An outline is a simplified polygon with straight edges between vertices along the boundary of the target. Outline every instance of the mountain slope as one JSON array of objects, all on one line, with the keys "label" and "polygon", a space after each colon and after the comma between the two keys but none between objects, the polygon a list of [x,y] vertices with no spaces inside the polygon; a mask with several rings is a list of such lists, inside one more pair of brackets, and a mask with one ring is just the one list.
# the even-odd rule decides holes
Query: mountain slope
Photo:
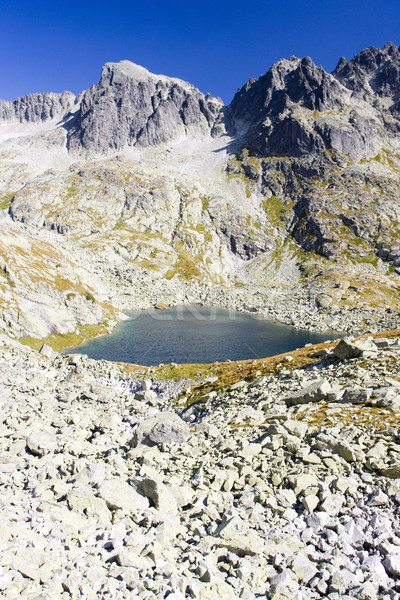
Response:
[{"label": "mountain slope", "polygon": [[[397,325],[400,255],[398,240],[400,217],[398,208],[400,159],[398,118],[400,50],[390,42],[383,49],[368,48],[349,61],[342,58],[332,75],[315,65],[310,58],[280,60],[263,76],[242,86],[229,106],[180,80],[154,74],[128,61],[104,65],[99,83],[81,94],[39,94],[0,104],[0,178],[3,239],[32,239],[38,256],[32,269],[32,254],[7,243],[0,249],[3,262],[3,328],[19,336],[32,335],[38,337],[75,332],[82,325],[107,323],[110,327],[120,316],[120,309],[153,304],[194,301],[216,303],[245,310],[258,310],[278,320],[304,327],[366,330]],[[39,292],[41,310],[31,309],[35,304]],[[49,272],[50,254],[58,254]]]}]

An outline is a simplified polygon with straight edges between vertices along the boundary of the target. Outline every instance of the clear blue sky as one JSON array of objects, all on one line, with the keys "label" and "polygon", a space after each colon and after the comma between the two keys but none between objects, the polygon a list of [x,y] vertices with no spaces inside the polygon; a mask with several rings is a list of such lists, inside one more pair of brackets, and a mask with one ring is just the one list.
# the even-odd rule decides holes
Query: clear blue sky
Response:
[{"label": "clear blue sky", "polygon": [[10,100],[33,92],[69,90],[77,94],[99,80],[102,65],[106,62],[127,59],[142,65],[151,71],[188,80],[203,92],[221,96],[227,104],[237,90],[248,79],[266,72],[274,61],[284,57],[307,55],[330,72],[343,54],[347,59],[368,45],[383,46],[388,40],[400,45],[400,0],[394,0],[276,0],[272,1],[202,0],[196,2],[167,0],[141,1],[88,1],[20,0],[14,3],[9,0],[0,0],[0,98]]}]

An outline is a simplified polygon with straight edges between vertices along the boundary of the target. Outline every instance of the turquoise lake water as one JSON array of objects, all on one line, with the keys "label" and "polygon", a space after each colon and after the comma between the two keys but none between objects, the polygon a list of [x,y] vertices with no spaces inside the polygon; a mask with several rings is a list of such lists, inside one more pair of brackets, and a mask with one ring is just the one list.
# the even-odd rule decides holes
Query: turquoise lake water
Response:
[{"label": "turquoise lake water", "polygon": [[130,320],[122,322],[111,335],[95,339],[67,352],[86,354],[91,358],[142,364],[147,366],[172,363],[211,363],[216,361],[253,359],[262,358],[290,351],[303,346],[308,343],[316,343],[340,337],[336,332],[316,333],[299,330],[277,324],[256,316],[210,307],[188,306],[180,306],[167,309],[129,312]]}]

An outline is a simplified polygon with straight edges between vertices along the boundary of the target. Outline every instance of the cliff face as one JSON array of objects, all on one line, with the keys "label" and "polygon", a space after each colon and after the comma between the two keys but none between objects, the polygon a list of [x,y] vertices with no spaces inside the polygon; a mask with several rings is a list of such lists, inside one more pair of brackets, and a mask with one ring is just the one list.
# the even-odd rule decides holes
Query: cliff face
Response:
[{"label": "cliff face", "polygon": [[352,60],[348,61],[342,57],[333,73],[333,76],[356,95],[364,96],[368,99],[375,97],[388,98],[391,102],[391,109],[396,104],[400,96],[400,49],[391,42],[388,42],[382,49],[378,48],[370,47],[357,54]]},{"label": "cliff face", "polygon": [[145,69],[127,61],[119,63],[107,63],[103,68],[100,82],[84,93],[79,109],[69,134],[69,148],[75,149],[80,147],[97,150],[118,149],[128,145],[148,146],[163,143],[185,135],[192,130],[200,134],[208,134],[212,132],[222,107],[222,102],[209,96],[204,96],[193,86],[180,80],[151,74]]},{"label": "cliff face", "polygon": [[240,166],[236,163],[231,172],[243,173],[255,182],[264,195],[280,196],[287,210],[282,216],[287,232],[307,251],[340,261],[350,255],[356,260],[376,261],[380,258],[397,268],[400,264],[400,257],[397,236],[399,224],[397,203],[400,190],[398,172],[400,166],[398,149],[399,145],[400,50],[391,42],[383,48],[367,48],[348,61],[342,57],[332,75],[327,73],[308,58],[283,60],[273,65],[267,74],[256,80],[249,80],[235,96],[229,108],[242,149],[238,154]]}]

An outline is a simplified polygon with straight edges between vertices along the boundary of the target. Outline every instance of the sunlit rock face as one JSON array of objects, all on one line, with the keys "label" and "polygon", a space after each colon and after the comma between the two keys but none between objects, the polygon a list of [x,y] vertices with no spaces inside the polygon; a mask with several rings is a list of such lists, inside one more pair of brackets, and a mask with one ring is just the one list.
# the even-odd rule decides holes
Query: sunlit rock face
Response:
[{"label": "sunlit rock face", "polygon": [[205,96],[192,85],[178,79],[154,75],[145,69],[127,61],[116,63],[108,63],[103,67],[101,81],[83,94],[79,110],[69,133],[69,147],[102,150],[111,148],[118,149],[126,145],[153,146],[181,137],[193,130],[199,134],[209,134],[213,129],[222,108],[222,102],[210,96]]},{"label": "sunlit rock face", "polygon": [[394,44],[388,43],[384,48],[378,49],[371,47],[358,54],[350,61],[342,58],[332,74],[326,73],[322,67],[317,67],[309,57],[284,59],[274,64],[267,74],[256,80],[251,78],[236,94],[229,108],[239,131],[244,131],[252,148],[264,155],[302,157],[319,153],[325,149],[338,151],[347,154],[355,161],[373,156],[381,141],[389,135],[397,135],[400,127],[398,120],[400,89],[400,51]]}]

